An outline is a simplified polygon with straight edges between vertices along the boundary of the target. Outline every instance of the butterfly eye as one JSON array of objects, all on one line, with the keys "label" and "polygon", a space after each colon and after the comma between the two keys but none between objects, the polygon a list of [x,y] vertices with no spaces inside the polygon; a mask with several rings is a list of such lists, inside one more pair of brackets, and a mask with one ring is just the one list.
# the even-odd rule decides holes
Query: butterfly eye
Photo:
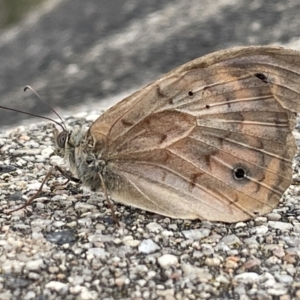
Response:
[{"label": "butterfly eye", "polygon": [[241,166],[234,168],[233,171],[233,175],[234,179],[238,180],[242,180],[247,177],[247,172],[246,168],[245,168]]},{"label": "butterfly eye", "polygon": [[62,131],[64,132],[59,133],[56,139],[57,144],[60,148],[64,148],[65,146],[66,141],[68,136],[68,132],[66,131]]}]

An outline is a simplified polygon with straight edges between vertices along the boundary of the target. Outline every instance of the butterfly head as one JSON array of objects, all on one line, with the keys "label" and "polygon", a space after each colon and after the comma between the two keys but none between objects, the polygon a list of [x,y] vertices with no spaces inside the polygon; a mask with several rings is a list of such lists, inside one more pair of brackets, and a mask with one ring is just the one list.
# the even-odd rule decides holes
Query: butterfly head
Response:
[{"label": "butterfly head", "polygon": [[76,170],[76,164],[75,151],[78,144],[78,141],[76,144],[76,137],[78,137],[77,131],[73,131],[65,129],[62,131],[60,131],[56,128],[54,128],[54,132],[53,132],[55,144],[56,152],[59,156],[63,157],[65,161],[68,165],[70,167],[71,171],[77,173]]},{"label": "butterfly head", "polygon": [[60,132],[56,129],[54,131],[54,135],[56,147],[57,154],[64,158],[64,160],[67,164],[72,174],[81,180],[83,184],[89,187],[93,190],[99,189],[99,180],[98,176],[99,168],[99,162],[97,159],[97,154],[93,153],[93,147],[90,142],[91,142],[89,136],[86,131],[80,128],[76,128],[71,131],[69,130],[64,130]]}]

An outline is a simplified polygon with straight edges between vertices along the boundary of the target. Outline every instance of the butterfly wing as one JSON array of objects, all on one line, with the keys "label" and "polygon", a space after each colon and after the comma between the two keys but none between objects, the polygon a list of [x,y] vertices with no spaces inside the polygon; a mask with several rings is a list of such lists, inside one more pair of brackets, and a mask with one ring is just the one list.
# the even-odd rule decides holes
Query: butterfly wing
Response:
[{"label": "butterfly wing", "polygon": [[115,187],[110,190],[111,195],[116,201],[175,218],[192,219],[198,218],[215,221],[234,222],[248,219],[254,216],[267,213],[277,206],[282,195],[291,182],[292,174],[291,163],[296,151],[296,147],[292,132],[296,116],[295,112],[300,110],[299,94],[300,90],[300,56],[298,52],[275,47],[247,47],[222,51],[200,58],[174,70],[116,105],[101,116],[90,128],[90,133],[96,140],[105,138],[106,148],[103,155],[109,169],[119,176],[118,184],[108,185]]}]

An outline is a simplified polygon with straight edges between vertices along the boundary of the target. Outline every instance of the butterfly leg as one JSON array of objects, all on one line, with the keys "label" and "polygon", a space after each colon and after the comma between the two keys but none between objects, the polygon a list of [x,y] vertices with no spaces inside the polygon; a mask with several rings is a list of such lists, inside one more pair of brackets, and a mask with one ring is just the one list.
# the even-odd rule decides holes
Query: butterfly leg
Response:
[{"label": "butterfly leg", "polygon": [[117,217],[116,217],[113,203],[109,200],[109,198],[106,186],[105,185],[103,178],[101,174],[102,173],[98,173],[98,175],[100,179],[101,183],[105,196],[107,202],[110,209],[111,209],[112,217],[117,226],[120,227],[120,224]]},{"label": "butterfly leg", "polygon": [[25,203],[19,207],[15,209],[8,211],[7,214],[10,214],[14,212],[22,209],[25,208],[33,202],[33,200],[37,198],[42,191],[42,189],[44,185],[52,174],[53,174],[54,168],[52,167],[48,172],[41,184],[37,192]]},{"label": "butterfly leg", "polygon": [[72,181],[76,183],[81,183],[81,180],[77,178],[72,176],[67,172],[63,170],[63,169],[58,166],[53,167],[55,168],[55,170],[59,171],[63,176],[67,178],[67,180],[63,185],[67,184],[70,181]]}]

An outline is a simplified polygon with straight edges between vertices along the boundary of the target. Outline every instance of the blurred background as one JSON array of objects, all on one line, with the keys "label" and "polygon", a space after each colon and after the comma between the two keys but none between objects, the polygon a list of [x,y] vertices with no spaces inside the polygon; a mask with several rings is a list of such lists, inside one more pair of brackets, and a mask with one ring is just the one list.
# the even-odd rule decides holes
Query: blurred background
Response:
[{"label": "blurred background", "polygon": [[[39,114],[49,114],[54,117],[47,106],[40,101],[31,93],[21,91],[28,83],[54,108],[63,116],[83,110],[97,111],[112,104],[137,89],[155,79],[160,75],[188,61],[213,51],[238,45],[263,44],[278,44],[289,48],[300,49],[300,0],[191,0],[187,1],[177,0],[170,1],[152,0],[23,0],[0,0],[0,105],[11,107]],[[6,125],[16,125],[26,116],[5,111],[0,109],[0,124],[2,129]]]}]

